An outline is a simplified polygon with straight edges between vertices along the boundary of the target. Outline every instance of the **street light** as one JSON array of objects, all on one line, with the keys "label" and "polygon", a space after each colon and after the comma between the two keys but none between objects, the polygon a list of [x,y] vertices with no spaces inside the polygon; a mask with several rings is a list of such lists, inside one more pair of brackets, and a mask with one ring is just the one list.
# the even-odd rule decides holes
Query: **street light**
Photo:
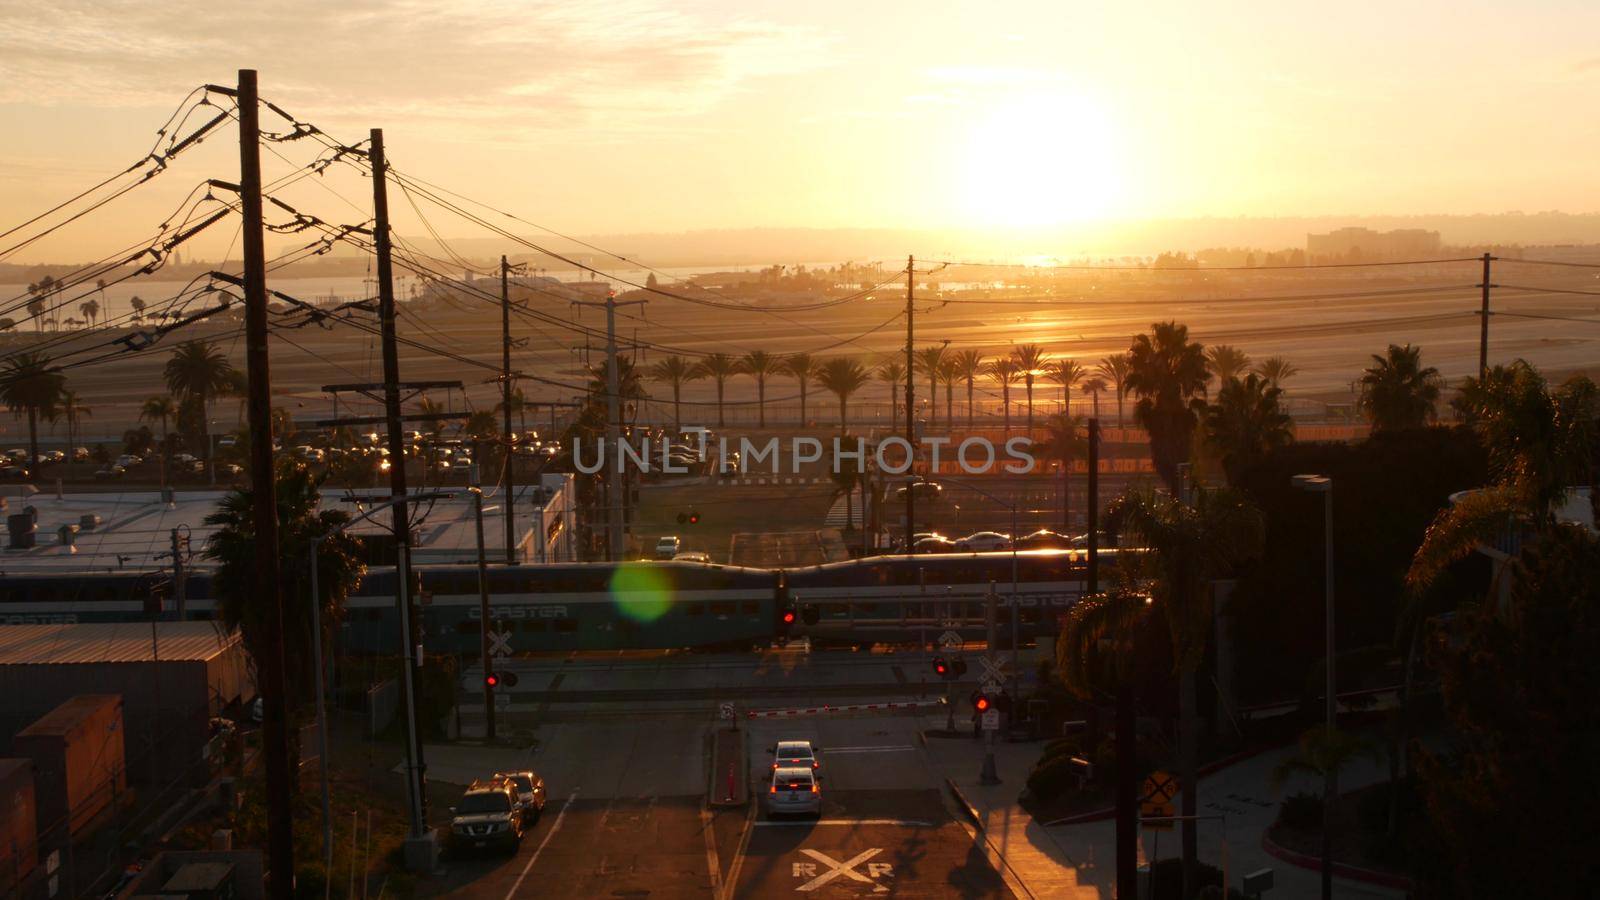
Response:
[{"label": "street light", "polygon": [[[316,712],[321,775],[320,782],[323,822],[324,854],[325,870],[330,876],[326,881],[331,887],[331,870],[333,853],[331,827],[331,807],[326,705],[324,691],[322,636],[318,582],[318,549],[323,541],[343,532],[353,525],[369,519],[375,514],[405,502],[429,501],[452,496],[447,492],[429,492],[391,500],[370,508],[345,523],[314,538],[310,544],[310,591],[309,598],[312,622],[315,676]],[[411,698],[405,699],[408,710],[412,709]]]},{"label": "street light", "polygon": [[[1335,629],[1334,593],[1332,491],[1332,480],[1326,476],[1310,474],[1292,475],[1292,484],[1295,489],[1324,495],[1325,565],[1325,622],[1326,726],[1327,738],[1331,740],[1336,724],[1337,704],[1335,674]],[[1332,900],[1331,842],[1330,829],[1331,811],[1337,792],[1336,773],[1330,765],[1324,776],[1321,893],[1324,900]]]}]

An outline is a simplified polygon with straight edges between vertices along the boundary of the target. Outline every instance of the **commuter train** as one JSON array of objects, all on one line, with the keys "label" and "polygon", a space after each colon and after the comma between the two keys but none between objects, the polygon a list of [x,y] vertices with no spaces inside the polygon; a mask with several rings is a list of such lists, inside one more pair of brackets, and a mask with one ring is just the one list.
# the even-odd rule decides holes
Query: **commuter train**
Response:
[{"label": "commuter train", "polygon": [[[492,566],[487,571],[491,629],[510,652],[652,648],[746,647],[771,640],[785,630],[779,622],[785,607],[802,614],[787,633],[823,642],[894,643],[931,639],[951,629],[972,640],[984,634],[986,595],[995,591],[1002,637],[1009,635],[1014,605],[1019,635],[1026,640],[1057,631],[1059,618],[1083,592],[1084,554],[1074,551],[1034,551],[873,557],[786,569],[739,567],[685,561]],[[127,621],[177,618],[168,572],[8,575],[0,579],[0,623]],[[419,565],[414,579],[425,647],[430,652],[476,656],[480,648],[482,607],[476,565]],[[348,600],[337,642],[345,653],[390,653],[399,640],[393,568],[373,568]],[[209,573],[199,569],[186,578],[186,618],[210,619],[215,613]],[[1117,553],[1102,550],[1102,567]]]}]

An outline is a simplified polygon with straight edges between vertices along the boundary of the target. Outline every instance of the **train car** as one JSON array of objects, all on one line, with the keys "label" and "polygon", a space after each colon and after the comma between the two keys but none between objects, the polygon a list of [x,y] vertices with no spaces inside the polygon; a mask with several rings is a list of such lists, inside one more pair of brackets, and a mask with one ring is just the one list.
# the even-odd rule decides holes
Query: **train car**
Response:
[{"label": "train car", "polygon": [[[772,637],[777,573],[771,570],[688,562],[643,562],[500,566],[487,569],[491,628],[510,652],[658,648],[745,647]],[[482,610],[476,565],[421,567],[417,571],[424,644],[432,652],[479,654]],[[342,647],[348,652],[381,652],[394,646],[397,632],[393,570],[370,573],[348,602]]]},{"label": "train car", "polygon": [[[1059,632],[1059,619],[1084,592],[1086,556],[1082,551],[1058,550],[882,556],[790,570],[785,574],[790,603],[801,609],[813,606],[817,621],[801,632],[819,639],[859,642],[906,640],[906,635],[955,630],[968,640],[984,637],[986,596],[994,590],[1002,639],[1009,640],[1012,609],[1016,609],[1019,637],[1026,642]],[[1116,550],[1101,551],[1102,567],[1114,562]]]}]

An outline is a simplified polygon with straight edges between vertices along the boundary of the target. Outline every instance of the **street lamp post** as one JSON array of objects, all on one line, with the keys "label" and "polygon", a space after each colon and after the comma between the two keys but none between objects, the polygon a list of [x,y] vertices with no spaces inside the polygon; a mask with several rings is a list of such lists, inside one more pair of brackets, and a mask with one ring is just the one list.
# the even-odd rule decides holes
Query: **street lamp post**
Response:
[{"label": "street lamp post", "polygon": [[368,509],[342,525],[318,536],[311,541],[309,550],[310,584],[309,599],[312,623],[317,724],[323,830],[325,871],[331,876],[333,850],[331,827],[331,806],[327,720],[323,667],[323,656],[318,575],[318,551],[323,541],[345,531],[350,527],[400,503],[432,500],[451,496],[445,492],[431,492],[388,501]]},{"label": "street lamp post", "polygon": [[[1335,670],[1335,630],[1332,489],[1332,478],[1320,475],[1301,474],[1292,477],[1292,484],[1296,489],[1324,495],[1325,565],[1325,709],[1327,738],[1331,740],[1336,724],[1337,704]],[[1337,792],[1337,775],[1330,765],[1324,775],[1322,846],[1321,896],[1326,900],[1332,899],[1331,841],[1331,811]]]}]

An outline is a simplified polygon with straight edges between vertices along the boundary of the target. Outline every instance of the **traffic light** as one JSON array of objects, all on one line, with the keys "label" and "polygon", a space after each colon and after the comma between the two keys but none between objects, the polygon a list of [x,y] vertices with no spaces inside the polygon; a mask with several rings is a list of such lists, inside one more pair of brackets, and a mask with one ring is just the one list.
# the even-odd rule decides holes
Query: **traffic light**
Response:
[{"label": "traffic light", "polygon": [[508,688],[516,686],[519,679],[515,672],[488,672],[485,677],[485,685],[490,688],[504,687]]},{"label": "traffic light", "polygon": [[490,672],[485,675],[485,683],[487,687],[492,688],[498,687],[500,683],[500,679],[497,673]]},{"label": "traffic light", "polygon": [[697,525],[700,520],[700,514],[695,510],[690,510],[688,517],[688,524],[693,525]]},{"label": "traffic light", "polygon": [[994,707],[993,701],[987,694],[980,690],[973,692],[972,698],[972,702],[974,710],[979,713],[987,712]]},{"label": "traffic light", "polygon": [[933,658],[932,663],[935,674],[941,678],[950,678],[951,669],[946,659],[942,656],[937,656]]},{"label": "traffic light", "polygon": [[781,622],[785,627],[792,626],[796,619],[795,611],[791,608],[786,608],[782,611]]}]

